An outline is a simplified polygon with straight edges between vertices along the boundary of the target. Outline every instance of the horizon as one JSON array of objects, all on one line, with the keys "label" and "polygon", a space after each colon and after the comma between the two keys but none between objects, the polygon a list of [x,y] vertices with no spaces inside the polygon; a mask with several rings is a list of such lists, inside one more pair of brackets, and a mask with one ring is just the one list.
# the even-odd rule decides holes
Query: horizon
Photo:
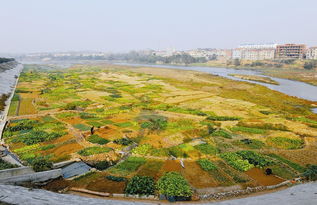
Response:
[{"label": "horizon", "polygon": [[237,2],[233,0],[227,0],[219,2],[213,2],[205,0],[195,1],[188,0],[184,1],[176,0],[171,2],[166,0],[151,2],[143,0],[137,0],[132,2],[123,0],[115,1],[106,1],[94,0],[90,1],[78,0],[70,0],[66,2],[61,0],[51,1],[30,0],[26,2],[17,0],[3,2],[0,11],[0,22],[3,28],[0,40],[0,53],[76,52],[87,51],[110,52],[126,52],[134,50],[166,50],[170,49],[185,50],[200,48],[210,48],[229,49],[237,47],[241,44],[259,44],[271,42],[280,44],[289,43],[298,43],[305,44],[309,47],[317,45],[317,30],[314,26],[314,9],[317,5],[314,0],[303,0],[299,5],[297,0],[284,0],[276,1],[272,0],[256,2],[249,0],[245,0]]}]

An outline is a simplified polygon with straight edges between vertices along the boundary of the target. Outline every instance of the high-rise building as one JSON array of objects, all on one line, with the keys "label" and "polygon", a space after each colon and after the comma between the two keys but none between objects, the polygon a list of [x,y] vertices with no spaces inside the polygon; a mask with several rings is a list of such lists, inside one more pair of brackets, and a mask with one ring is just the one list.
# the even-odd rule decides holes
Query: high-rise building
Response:
[{"label": "high-rise building", "polygon": [[302,44],[285,44],[283,45],[278,45],[276,49],[276,58],[281,59],[301,59],[305,57],[306,45]]}]

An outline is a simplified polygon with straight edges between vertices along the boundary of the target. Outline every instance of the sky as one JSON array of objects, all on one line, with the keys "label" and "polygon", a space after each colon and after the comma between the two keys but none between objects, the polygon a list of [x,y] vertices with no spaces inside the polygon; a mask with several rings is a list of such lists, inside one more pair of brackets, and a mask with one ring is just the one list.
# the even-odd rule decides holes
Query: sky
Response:
[{"label": "sky", "polygon": [[122,52],[133,50],[150,49],[160,50],[171,49],[183,50],[197,48],[233,48],[246,43],[303,43],[309,46],[317,46],[317,20],[316,16],[317,0],[311,0],[0,0],[0,52],[5,53],[56,52],[65,51],[89,51]]}]

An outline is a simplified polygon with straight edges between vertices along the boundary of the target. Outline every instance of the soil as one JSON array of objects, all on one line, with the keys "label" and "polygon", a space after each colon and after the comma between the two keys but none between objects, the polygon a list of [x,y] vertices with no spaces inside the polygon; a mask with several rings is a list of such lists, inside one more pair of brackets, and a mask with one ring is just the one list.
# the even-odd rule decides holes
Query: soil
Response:
[{"label": "soil", "polygon": [[245,172],[247,175],[257,181],[260,185],[265,186],[275,185],[280,183],[284,181],[284,180],[273,175],[266,175],[264,172],[264,170],[257,168],[253,168]]},{"label": "soil", "polygon": [[47,190],[57,192],[64,189],[69,186],[70,186],[70,182],[62,178],[57,178],[59,179],[54,180],[51,182],[43,186],[42,188]]},{"label": "soil", "polygon": [[160,175],[162,175],[166,172],[170,172],[172,171],[181,173],[182,169],[183,169],[180,164],[180,161],[178,160],[166,160],[163,166],[160,171]]},{"label": "soil", "polygon": [[111,193],[124,193],[125,185],[126,187],[126,182],[117,182],[109,180],[104,177],[103,177],[91,182],[87,185],[86,189],[93,191]]},{"label": "soil", "polygon": [[218,184],[207,172],[201,169],[199,165],[195,162],[185,162],[184,165],[185,165],[185,169],[182,169],[182,174],[189,182],[193,187],[198,188],[216,187]]}]

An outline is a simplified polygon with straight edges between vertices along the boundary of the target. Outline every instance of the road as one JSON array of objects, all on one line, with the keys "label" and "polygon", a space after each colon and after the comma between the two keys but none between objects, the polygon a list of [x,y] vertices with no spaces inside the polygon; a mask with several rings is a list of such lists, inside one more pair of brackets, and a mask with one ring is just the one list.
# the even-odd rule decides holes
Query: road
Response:
[{"label": "road", "polygon": [[[61,194],[39,189],[30,189],[22,187],[10,185],[0,185],[0,201],[12,204],[35,205],[45,205],[43,204],[56,205],[62,204],[66,205],[70,204],[83,205],[97,205],[101,204],[114,205],[139,205],[162,204],[167,203],[163,201],[146,201],[124,200],[119,200],[112,198],[88,198],[86,197],[68,194]],[[254,196],[238,199],[229,200],[218,202],[195,202],[195,204],[208,205],[284,205],[310,205],[317,204],[317,182],[297,185],[280,191]],[[193,204],[188,202],[186,203],[175,203],[178,204]]]}]

